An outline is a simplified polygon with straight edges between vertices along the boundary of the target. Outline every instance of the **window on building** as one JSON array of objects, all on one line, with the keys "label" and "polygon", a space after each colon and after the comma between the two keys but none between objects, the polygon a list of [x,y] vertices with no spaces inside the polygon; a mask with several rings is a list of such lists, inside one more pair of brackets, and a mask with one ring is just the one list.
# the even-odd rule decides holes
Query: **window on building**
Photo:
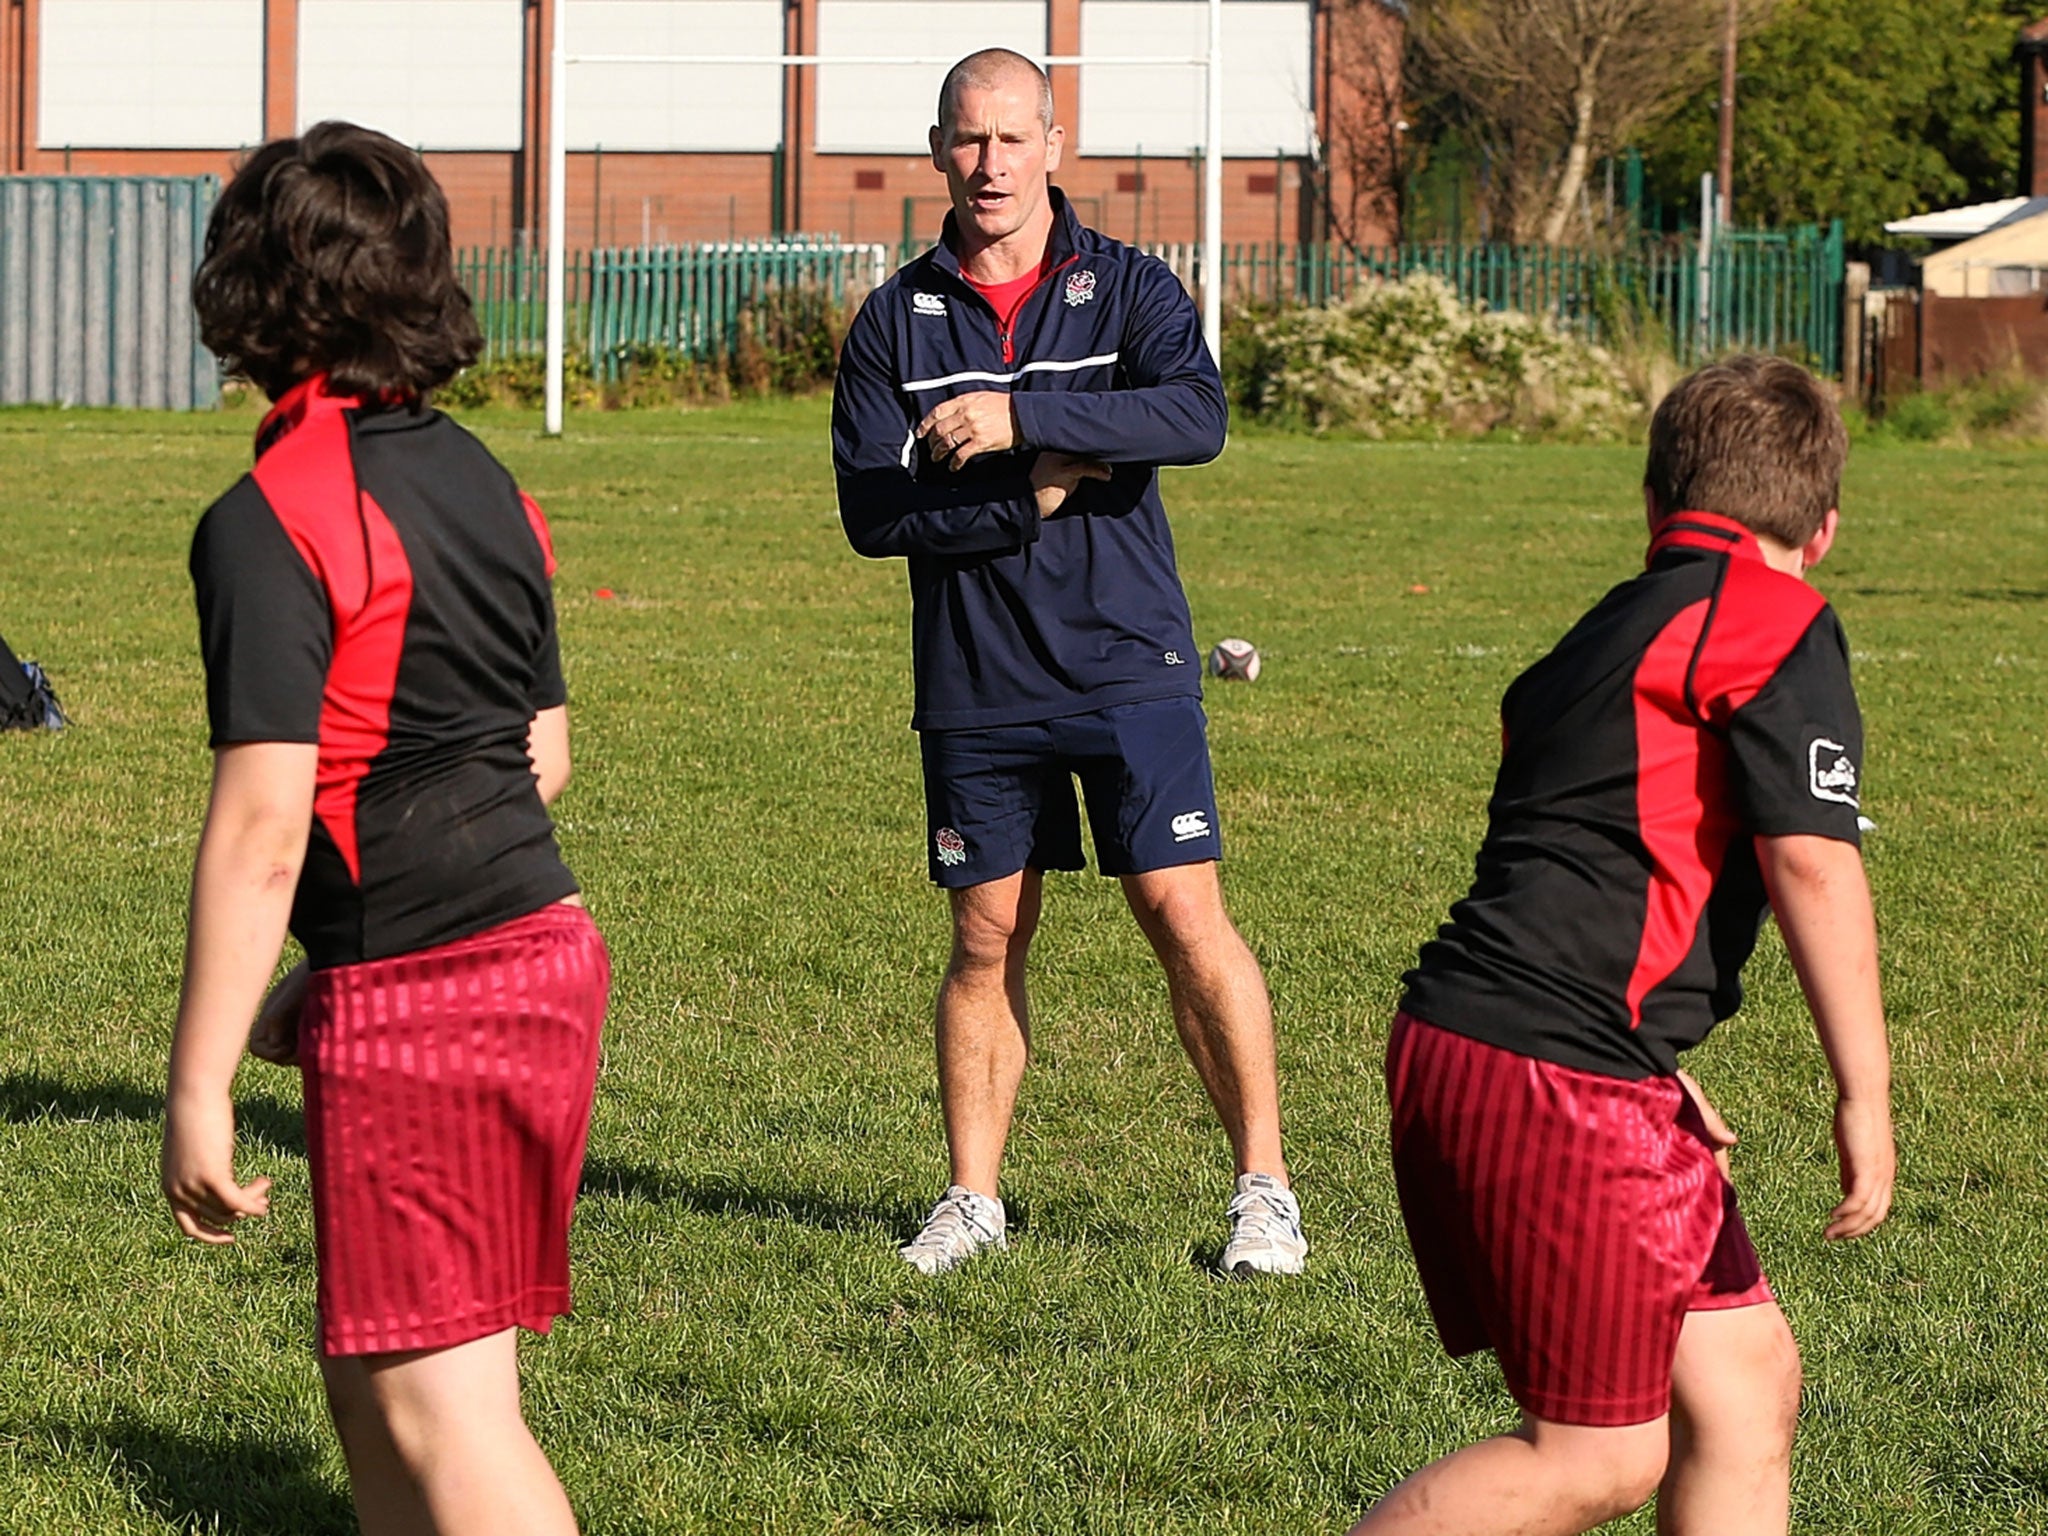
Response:
[{"label": "window on building", "polygon": [[[986,47],[1003,47],[1040,59],[1047,52],[1048,22],[1045,0],[979,0],[969,9],[955,0],[817,0],[818,54],[856,57],[964,54]],[[916,155],[924,153],[947,66],[835,67],[827,63],[817,68],[817,146],[818,150]]]},{"label": "window on building", "polygon": [[260,141],[263,131],[263,0],[45,0],[40,10],[37,138],[43,148],[230,149]]},{"label": "window on building", "polygon": [[301,127],[336,117],[372,127],[418,148],[445,150],[512,150],[522,144],[524,29],[523,0],[299,0],[298,115]]},{"label": "window on building", "polygon": [[[1229,0],[1223,7],[1224,79],[1224,153],[1235,156],[1303,155],[1310,152],[1313,108],[1311,7],[1306,0]],[[1202,147],[1205,120],[1204,71],[1200,66],[1082,65],[1077,146],[1084,155],[1184,156]],[[1200,0],[1081,0],[1082,56],[1207,55],[1208,6]]]},{"label": "window on building", "polygon": [[[568,145],[577,150],[760,152],[775,149],[783,139],[783,81],[780,67],[720,65],[683,66],[578,64],[568,69]],[[572,55],[770,55],[783,53],[783,0],[568,0],[564,18],[568,53]]]}]

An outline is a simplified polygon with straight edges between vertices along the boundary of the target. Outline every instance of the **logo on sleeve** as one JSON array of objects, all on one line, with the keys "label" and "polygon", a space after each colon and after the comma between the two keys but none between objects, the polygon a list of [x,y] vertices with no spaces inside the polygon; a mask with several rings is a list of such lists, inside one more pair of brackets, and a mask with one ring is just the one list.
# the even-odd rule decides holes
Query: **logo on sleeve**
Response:
[{"label": "logo on sleeve", "polygon": [[1860,804],[1857,795],[1858,781],[1857,771],[1843,744],[1824,738],[1817,738],[1809,744],[1809,785],[1811,794],[1816,798],[1856,807]]},{"label": "logo on sleeve", "polygon": [[1192,811],[1176,815],[1172,818],[1171,825],[1176,843],[1209,837],[1211,830],[1205,811]]},{"label": "logo on sleeve", "polygon": [[949,827],[941,827],[934,833],[934,842],[937,861],[942,866],[950,867],[962,864],[966,858],[966,845],[961,834]]},{"label": "logo on sleeve", "polygon": [[1092,301],[1096,293],[1097,279],[1092,270],[1081,270],[1070,275],[1066,282],[1063,296],[1065,304],[1071,307],[1078,307]]},{"label": "logo on sleeve", "polygon": [[945,298],[941,295],[919,291],[913,294],[914,311],[919,315],[944,316],[948,313]]}]

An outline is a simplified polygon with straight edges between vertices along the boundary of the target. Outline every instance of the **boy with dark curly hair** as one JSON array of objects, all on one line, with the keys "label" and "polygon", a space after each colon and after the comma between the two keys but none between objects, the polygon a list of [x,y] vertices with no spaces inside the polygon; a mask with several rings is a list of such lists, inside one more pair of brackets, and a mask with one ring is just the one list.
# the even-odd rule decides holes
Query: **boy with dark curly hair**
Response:
[{"label": "boy with dark curly hair", "polygon": [[[329,122],[254,153],[216,205],[193,292],[206,345],[276,402],[257,433],[255,466],[203,516],[191,547],[215,759],[211,797],[195,865],[185,972],[170,1063],[162,1183],[180,1229],[200,1242],[230,1242],[237,1222],[267,1213],[269,1181],[237,1182],[230,1082],[243,1049],[302,1068],[317,1255],[320,1364],[366,1532],[559,1533],[576,1529],[566,1495],[522,1418],[515,1328],[544,1332],[569,1307],[568,1230],[583,1158],[609,977],[606,949],[559,854],[547,809],[569,776],[567,714],[550,586],[553,559],[546,521],[485,448],[426,399],[479,353],[481,337],[452,267],[445,200],[416,153],[378,133]],[[288,924],[307,959],[263,1000]]]}]

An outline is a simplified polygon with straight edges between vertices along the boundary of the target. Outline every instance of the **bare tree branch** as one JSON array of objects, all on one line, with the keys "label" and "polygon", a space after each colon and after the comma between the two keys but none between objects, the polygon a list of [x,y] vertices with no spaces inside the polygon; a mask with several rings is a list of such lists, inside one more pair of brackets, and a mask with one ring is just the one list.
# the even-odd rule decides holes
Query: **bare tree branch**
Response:
[{"label": "bare tree branch", "polygon": [[[1423,85],[1449,97],[1491,160],[1495,218],[1519,239],[1561,244],[1578,212],[1593,163],[1676,110],[1710,78],[1725,11],[1723,0],[1417,0],[1412,9],[1412,61]],[[1745,29],[1759,22],[1774,0],[1741,0]]]}]

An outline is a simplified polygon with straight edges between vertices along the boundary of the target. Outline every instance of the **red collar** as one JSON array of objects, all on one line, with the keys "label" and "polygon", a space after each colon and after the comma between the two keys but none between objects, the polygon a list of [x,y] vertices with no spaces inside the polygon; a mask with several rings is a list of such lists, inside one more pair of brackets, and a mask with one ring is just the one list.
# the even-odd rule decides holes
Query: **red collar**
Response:
[{"label": "red collar", "polygon": [[256,453],[258,458],[280,439],[315,415],[357,408],[363,403],[360,397],[330,393],[327,374],[319,373],[302,380],[277,401],[263,419],[256,432]]},{"label": "red collar", "polygon": [[1763,562],[1763,553],[1754,534],[1737,520],[1716,513],[1701,511],[1682,511],[1666,517],[1654,532],[1645,564],[1652,562],[1665,550],[1675,548],[1702,550],[1726,556],[1737,556]]}]

